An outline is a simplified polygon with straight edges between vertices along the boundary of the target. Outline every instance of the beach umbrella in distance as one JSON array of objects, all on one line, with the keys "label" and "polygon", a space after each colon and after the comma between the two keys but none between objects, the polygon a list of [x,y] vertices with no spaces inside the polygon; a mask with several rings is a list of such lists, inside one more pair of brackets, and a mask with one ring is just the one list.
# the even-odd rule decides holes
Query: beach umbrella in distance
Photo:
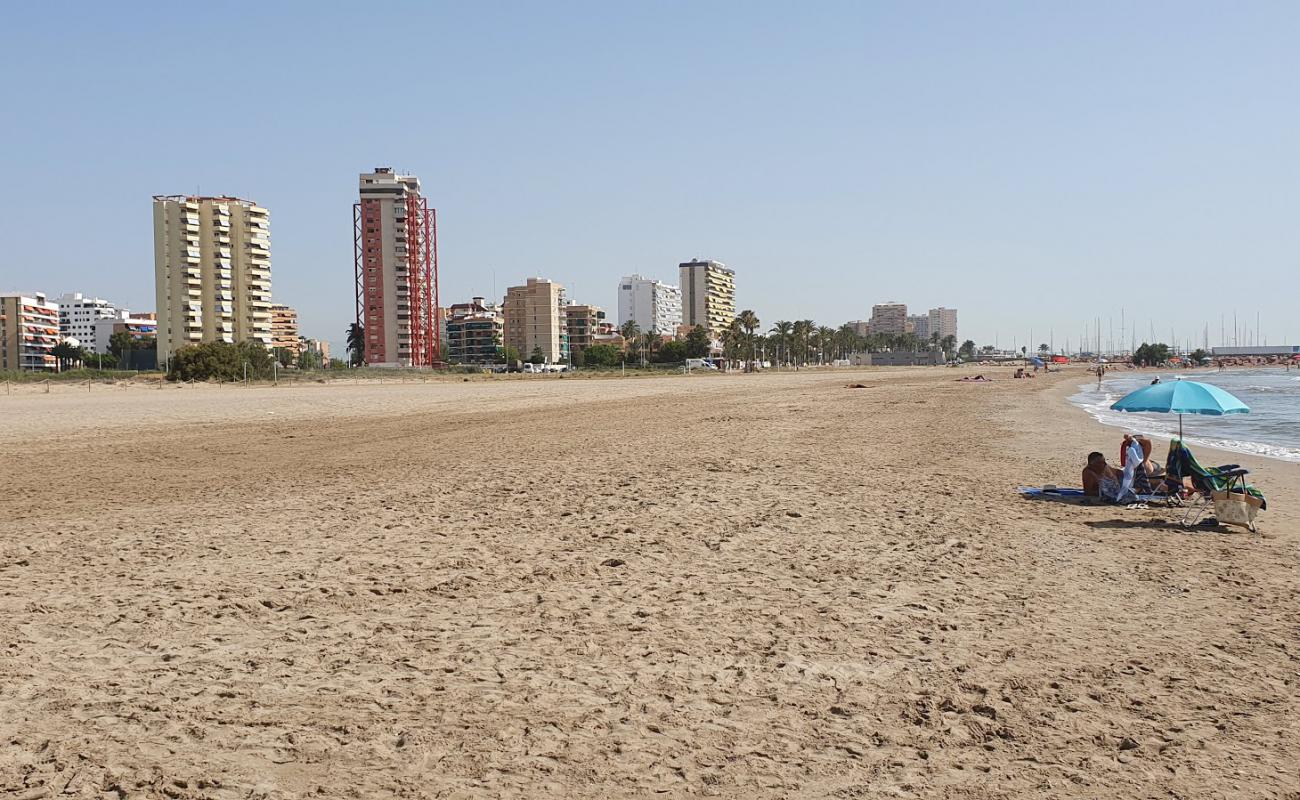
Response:
[{"label": "beach umbrella in distance", "polygon": [[1177,379],[1169,381],[1148,385],[1126,395],[1111,406],[1112,410],[1135,413],[1141,412],[1174,413],[1179,414],[1179,439],[1183,437],[1182,418],[1184,414],[1220,415],[1243,413],[1249,413],[1249,407],[1229,392],[1211,384]]}]

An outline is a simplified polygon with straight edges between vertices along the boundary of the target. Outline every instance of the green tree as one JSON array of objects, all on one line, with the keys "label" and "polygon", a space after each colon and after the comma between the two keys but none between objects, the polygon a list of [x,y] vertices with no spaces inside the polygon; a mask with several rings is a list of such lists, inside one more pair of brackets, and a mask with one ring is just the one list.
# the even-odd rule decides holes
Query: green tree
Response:
[{"label": "green tree", "polygon": [[974,341],[969,339],[964,341],[958,351],[958,355],[964,359],[972,359],[975,357],[976,345]]},{"label": "green tree", "polygon": [[836,330],[828,326],[819,326],[817,330],[817,335],[819,351],[819,358],[822,363],[828,363],[833,359],[836,340]]},{"label": "green tree", "polygon": [[739,324],[743,334],[742,343],[742,349],[748,350],[743,355],[747,358],[746,365],[746,371],[754,371],[757,367],[757,345],[755,333],[761,322],[754,311],[747,309],[741,311],[737,316],[736,320]]},{"label": "green tree", "polygon": [[273,357],[260,342],[246,341],[235,344],[220,342],[211,342],[185,347],[173,354],[169,368],[169,378],[173,380],[190,380],[205,381],[209,380],[232,381],[242,380],[246,364],[249,377],[256,379],[270,378],[273,373]]},{"label": "green tree", "polygon": [[528,362],[535,365],[544,364],[545,362],[545,357],[539,345],[533,349],[533,350],[528,360]]},{"label": "green tree", "polygon": [[774,360],[778,363],[790,361],[790,346],[792,337],[793,323],[783,320],[779,320],[773,324],[770,332],[775,340],[776,348],[776,356]]},{"label": "green tree", "polygon": [[110,352],[122,360],[123,354],[135,349],[135,339],[129,332],[123,331],[119,331],[111,334],[108,348]]},{"label": "green tree", "polygon": [[592,344],[583,351],[583,364],[588,367],[612,367],[617,366],[622,362],[623,354],[622,349],[610,344]]},{"label": "green tree", "polygon": [[516,347],[507,345],[499,349],[501,361],[508,364],[513,364],[521,360],[521,355]]},{"label": "green tree", "polygon": [[57,343],[50,352],[57,359],[60,371],[70,368],[72,364],[79,362],[84,352],[80,347],[67,340],[64,340]]},{"label": "green tree", "polygon": [[346,348],[350,354],[350,361],[352,366],[362,366],[365,362],[365,332],[363,326],[355,322],[349,325],[346,336]]},{"label": "green tree", "polygon": [[293,351],[288,348],[280,347],[273,349],[272,354],[273,358],[279,362],[281,367],[287,367],[295,361]]},{"label": "green tree", "polygon": [[321,352],[313,351],[303,348],[299,354],[297,364],[300,369],[307,370],[313,370],[323,368]]},{"label": "green tree", "polygon": [[1144,342],[1134,353],[1132,359],[1134,364],[1141,366],[1158,366],[1168,362],[1170,355],[1170,349],[1168,345],[1161,343],[1149,344]]},{"label": "green tree", "polygon": [[1046,343],[1040,343],[1038,348],[1038,352],[1045,354],[1050,352],[1050,346]]},{"label": "green tree", "polygon": [[1198,348],[1192,352],[1189,357],[1194,364],[1198,364],[1207,359],[1211,359],[1211,354],[1203,349]]},{"label": "green tree", "polygon": [[666,342],[660,347],[656,356],[656,361],[663,363],[681,363],[685,361],[687,357],[687,346],[684,341],[676,340]]},{"label": "green tree", "polygon": [[707,358],[710,352],[710,338],[707,329],[700,325],[695,325],[688,333],[686,337],[686,357],[691,358]]},{"label": "green tree", "polygon": [[951,355],[956,348],[956,337],[952,333],[941,338],[940,346],[944,353]]}]

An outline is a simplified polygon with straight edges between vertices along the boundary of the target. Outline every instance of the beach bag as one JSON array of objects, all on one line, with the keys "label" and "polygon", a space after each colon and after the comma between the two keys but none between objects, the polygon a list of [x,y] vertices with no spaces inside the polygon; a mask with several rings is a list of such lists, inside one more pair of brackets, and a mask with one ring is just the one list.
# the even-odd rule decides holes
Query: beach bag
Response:
[{"label": "beach bag", "polygon": [[1214,490],[1211,494],[1216,516],[1221,524],[1235,525],[1246,528],[1251,531],[1255,530],[1254,521],[1263,504],[1263,499],[1247,493],[1219,490]]}]

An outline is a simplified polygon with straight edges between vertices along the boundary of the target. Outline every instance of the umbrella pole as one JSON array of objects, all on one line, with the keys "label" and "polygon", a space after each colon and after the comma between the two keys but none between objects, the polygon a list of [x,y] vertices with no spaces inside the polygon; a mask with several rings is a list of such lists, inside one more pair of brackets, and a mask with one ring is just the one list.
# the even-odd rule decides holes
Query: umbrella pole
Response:
[{"label": "umbrella pole", "polygon": [[1180,425],[1179,430],[1179,435],[1180,443],[1183,438],[1183,414],[1180,413],[1179,416]]}]

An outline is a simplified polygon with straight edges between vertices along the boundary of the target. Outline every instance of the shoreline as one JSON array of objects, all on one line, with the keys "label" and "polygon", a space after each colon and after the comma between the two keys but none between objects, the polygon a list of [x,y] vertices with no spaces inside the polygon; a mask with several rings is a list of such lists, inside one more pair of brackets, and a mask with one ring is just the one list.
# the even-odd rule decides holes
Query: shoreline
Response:
[{"label": "shoreline", "polygon": [[[1257,457],[1280,463],[1300,464],[1300,449],[1287,445],[1258,441],[1240,440],[1240,446],[1233,446],[1222,439],[1208,438],[1204,432],[1186,434],[1183,439],[1198,448],[1211,449],[1238,457]],[[1167,444],[1174,436],[1171,432],[1158,430],[1142,424],[1149,421],[1139,417],[1131,417],[1133,424],[1126,423],[1124,413],[1116,412],[1112,415],[1113,419],[1100,419],[1097,414],[1104,410],[1086,403],[1075,402],[1075,398],[1096,390],[1092,382],[1084,379],[1084,383],[1072,384],[1074,389],[1061,393],[1065,403],[1085,413],[1095,422],[1105,427],[1130,433],[1138,433]],[[1131,374],[1134,378],[1172,373],[1177,374],[1188,374],[1189,370],[1134,370]],[[1167,415],[1172,419],[1176,419],[1176,415]],[[1103,392],[1108,389],[1103,385]]]}]

